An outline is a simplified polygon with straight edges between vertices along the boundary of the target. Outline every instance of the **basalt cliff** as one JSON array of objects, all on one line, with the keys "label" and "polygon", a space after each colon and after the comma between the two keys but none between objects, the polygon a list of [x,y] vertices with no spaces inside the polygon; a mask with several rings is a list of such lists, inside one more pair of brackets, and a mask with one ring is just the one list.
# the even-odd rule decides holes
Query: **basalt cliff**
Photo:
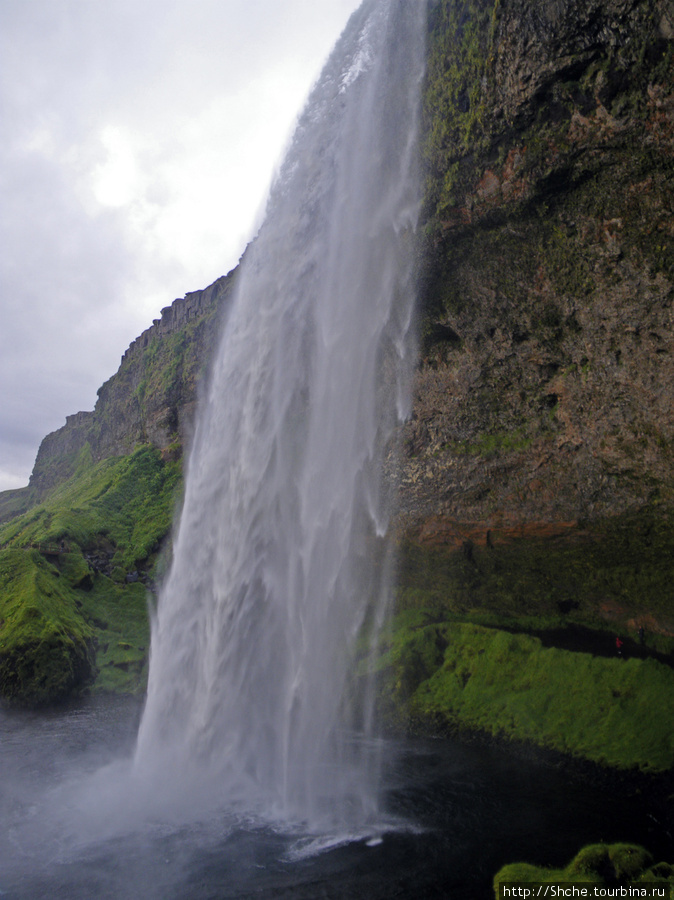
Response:
[{"label": "basalt cliff", "polygon": [[[615,631],[638,663],[653,667],[652,704],[672,697],[674,513],[674,4],[669,0],[436,0],[430,3],[424,110],[426,186],[420,246],[419,361],[415,377],[413,411],[389,467],[399,486],[399,630],[392,638],[381,696],[391,718],[453,721],[534,740],[515,713],[494,710],[477,719],[468,695],[482,679],[479,660],[496,660],[515,677],[549,648],[545,672],[571,672],[581,656],[613,666]],[[141,625],[130,639],[115,604],[151,582],[179,491],[181,455],[189,443],[197,400],[237,271],[176,302],[126,351],[117,374],[101,388],[95,411],[71,415],[63,428],[43,439],[28,489],[0,496],[4,597],[27,580],[26,548],[44,584],[69,586],[74,611],[84,614],[62,694],[107,672],[106,686],[142,686],[148,636]],[[0,689],[8,698],[51,698],[35,688],[34,668],[16,669],[25,652],[9,653],[5,625],[0,637]],[[614,764],[672,766],[674,747],[671,730],[637,758],[616,749]],[[560,747],[566,738],[544,730],[550,695],[563,696],[570,682],[541,687],[538,741]],[[0,613],[3,624],[36,603],[32,587],[13,612]],[[572,749],[595,759],[579,736]],[[450,703],[449,676],[459,693]]]},{"label": "basalt cliff", "polygon": [[673,237],[674,107],[671,59],[674,16],[672,4],[606,0],[502,3],[440,4],[434,12],[426,105],[430,173],[427,212],[430,233],[426,263],[424,354],[417,380],[413,421],[408,428],[403,497],[404,516],[430,539],[458,520],[491,529],[566,524],[640,509],[646,504],[672,505],[673,371],[672,297],[674,273]]}]

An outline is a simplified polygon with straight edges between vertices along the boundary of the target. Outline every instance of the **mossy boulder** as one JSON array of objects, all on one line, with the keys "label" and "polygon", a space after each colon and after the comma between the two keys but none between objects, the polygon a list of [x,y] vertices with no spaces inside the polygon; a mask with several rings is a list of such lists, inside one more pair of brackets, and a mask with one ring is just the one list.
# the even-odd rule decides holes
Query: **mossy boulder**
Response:
[{"label": "mossy boulder", "polygon": [[10,703],[32,706],[54,703],[85,689],[136,692],[145,689],[149,643],[148,597],[162,559],[160,550],[169,532],[182,481],[178,460],[165,460],[157,449],[142,445],[129,455],[94,463],[86,450],[81,452],[75,475],[48,493],[41,503],[0,527],[0,696]]},{"label": "mossy boulder", "polygon": [[0,695],[12,703],[35,706],[57,702],[90,685],[96,676],[94,632],[78,612],[75,601],[67,585],[61,581],[59,571],[36,550],[5,550],[0,553]]},{"label": "mossy boulder", "polygon": [[623,843],[609,845],[601,843],[584,847],[565,868],[557,869],[547,868],[521,862],[505,865],[494,877],[493,887],[496,899],[500,897],[499,885],[506,883],[515,884],[585,883],[611,886],[633,884],[645,885],[654,882],[668,883],[671,891],[674,887],[674,866],[666,862],[655,863],[651,854],[641,846]]}]

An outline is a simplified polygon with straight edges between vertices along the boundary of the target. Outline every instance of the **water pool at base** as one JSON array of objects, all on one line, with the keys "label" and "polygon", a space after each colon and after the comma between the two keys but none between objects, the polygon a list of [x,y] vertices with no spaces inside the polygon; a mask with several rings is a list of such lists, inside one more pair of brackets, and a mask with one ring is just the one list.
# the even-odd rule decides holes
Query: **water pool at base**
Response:
[{"label": "water pool at base", "polygon": [[[378,824],[359,833],[305,834],[300,828],[269,824],[230,809],[212,810],[202,818],[185,823],[157,818],[100,839],[81,840],[87,823],[69,822],[68,789],[133,750],[140,709],[135,703],[117,699],[96,698],[50,713],[0,712],[0,897],[12,900],[51,898],[94,900],[245,898],[306,898],[394,900],[398,898],[492,898],[491,879],[503,863],[520,860],[552,865],[564,865],[586,843],[628,841],[644,844],[659,858],[671,857],[670,825],[647,793],[637,794],[615,779],[603,786],[539,760],[524,759],[499,748],[451,740],[385,741],[385,813]],[[62,803],[62,825],[49,821],[58,802]]]}]

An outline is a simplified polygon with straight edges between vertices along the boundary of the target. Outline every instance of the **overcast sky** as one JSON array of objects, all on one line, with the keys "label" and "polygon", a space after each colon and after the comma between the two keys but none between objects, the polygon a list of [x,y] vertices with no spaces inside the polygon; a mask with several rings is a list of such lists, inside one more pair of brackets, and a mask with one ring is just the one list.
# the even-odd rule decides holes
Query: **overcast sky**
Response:
[{"label": "overcast sky", "polygon": [[360,0],[0,0],[0,491],[26,485],[41,438],[64,424],[66,415],[94,408],[97,388],[115,372],[126,348],[174,298],[204,287],[235,266],[260,217],[269,184],[298,113],[331,48]]}]

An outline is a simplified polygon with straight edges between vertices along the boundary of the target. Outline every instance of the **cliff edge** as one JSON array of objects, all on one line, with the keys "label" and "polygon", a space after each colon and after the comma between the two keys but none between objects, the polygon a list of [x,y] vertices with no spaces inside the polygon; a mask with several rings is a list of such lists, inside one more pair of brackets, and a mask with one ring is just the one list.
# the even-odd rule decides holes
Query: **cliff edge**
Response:
[{"label": "cliff edge", "polygon": [[87,446],[94,461],[129,454],[138,444],[150,444],[162,450],[180,454],[191,438],[198,395],[208,370],[208,362],[213,354],[220,331],[220,321],[228,306],[236,276],[235,270],[203,290],[191,292],[162,309],[160,317],[132,343],[122,357],[119,369],[98,391],[98,399],[93,411],[69,415],[63,427],[45,437],[40,446],[29,484],[29,490],[35,500],[43,497],[55,486],[74,474],[80,453]]}]

